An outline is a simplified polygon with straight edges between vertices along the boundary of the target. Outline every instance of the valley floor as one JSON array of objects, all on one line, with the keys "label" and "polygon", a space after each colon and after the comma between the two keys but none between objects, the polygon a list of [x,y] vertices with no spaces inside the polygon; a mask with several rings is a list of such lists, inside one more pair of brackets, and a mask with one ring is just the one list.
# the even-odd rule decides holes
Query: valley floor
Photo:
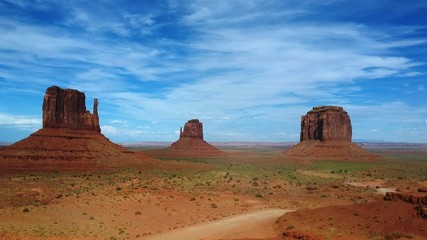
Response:
[{"label": "valley floor", "polygon": [[[385,228],[388,222],[380,221],[366,230],[366,226],[356,221],[372,221],[358,216],[375,217],[363,212],[363,204],[382,204],[385,191],[417,192],[419,188],[427,187],[427,149],[404,150],[388,149],[371,149],[384,156],[384,160],[372,162],[328,161],[307,162],[301,163],[284,161],[281,154],[283,149],[265,146],[257,149],[233,147],[221,149],[227,153],[226,157],[163,159],[159,164],[126,169],[90,172],[12,173],[0,175],[0,239],[200,239],[250,239],[282,239],[282,235],[294,240],[304,235],[307,239],[391,239],[399,237],[422,239],[427,236],[427,220],[416,216],[416,205],[386,205],[407,211],[410,216],[395,216],[420,225],[414,229],[396,226]],[[351,220],[355,224],[341,225],[337,213],[357,206],[357,212],[340,221]],[[302,218],[297,216],[312,216],[306,214],[315,214],[317,220]],[[297,211],[282,216],[287,211]],[[309,229],[306,224],[312,224]]]}]

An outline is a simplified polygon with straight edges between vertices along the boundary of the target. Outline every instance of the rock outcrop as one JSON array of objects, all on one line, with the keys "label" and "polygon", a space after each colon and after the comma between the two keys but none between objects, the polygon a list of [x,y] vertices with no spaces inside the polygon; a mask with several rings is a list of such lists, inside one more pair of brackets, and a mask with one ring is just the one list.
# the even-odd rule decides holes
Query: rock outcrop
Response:
[{"label": "rock outcrop", "polygon": [[350,117],[346,111],[342,107],[332,106],[315,107],[305,115],[301,117],[301,122],[300,143],[296,145],[284,152],[285,158],[298,161],[327,160],[369,161],[381,159],[380,157],[370,153],[351,141],[352,137],[352,129]]},{"label": "rock outcrop", "polygon": [[401,201],[417,205],[415,207],[416,213],[418,216],[423,218],[427,218],[427,195],[422,194],[418,193],[404,193],[390,192],[386,192],[386,197],[385,195],[384,200],[389,201]]},{"label": "rock outcrop", "polygon": [[408,193],[390,192],[386,192],[386,197],[385,195],[384,200],[389,201],[402,201],[414,204],[422,204],[427,205],[427,195],[414,193]]},{"label": "rock outcrop", "polygon": [[184,126],[184,130],[183,131],[181,126],[180,131],[180,138],[186,138],[184,137],[191,138],[203,139],[203,124],[197,119],[191,119],[193,120],[189,120]]},{"label": "rock outcrop", "polygon": [[47,89],[44,97],[43,108],[43,128],[65,128],[85,130],[91,130],[100,132],[99,120],[97,108],[98,107],[98,103],[97,99],[94,99],[93,114],[86,110],[85,101],[85,94],[73,89],[62,89],[56,86],[52,86]]},{"label": "rock outcrop", "polygon": [[206,142],[203,138],[203,124],[197,119],[192,119],[185,124],[183,129],[180,129],[180,136],[179,140],[173,143],[166,151],[168,155],[187,157],[189,156],[193,157],[197,157],[214,156],[224,155],[224,153],[215,147]]},{"label": "rock outcrop", "polygon": [[352,128],[350,118],[346,111],[344,111],[342,107],[330,106],[321,106],[319,107],[315,107],[305,115],[301,117],[301,126],[300,141],[310,140],[331,141],[346,141],[351,142],[352,134]]},{"label": "rock outcrop", "polygon": [[0,172],[7,172],[20,171],[24,172],[33,171],[83,170],[87,170],[111,168],[134,165],[138,165],[146,160],[151,160],[141,154],[135,154],[127,150],[121,146],[113,143],[100,132],[99,121],[97,107],[98,103],[95,98],[94,105],[93,114],[86,110],[85,103],[85,94],[76,90],[70,89],[64,89],[54,86],[47,89],[43,104],[43,128],[30,135],[30,136],[5,148],[0,150]]}]

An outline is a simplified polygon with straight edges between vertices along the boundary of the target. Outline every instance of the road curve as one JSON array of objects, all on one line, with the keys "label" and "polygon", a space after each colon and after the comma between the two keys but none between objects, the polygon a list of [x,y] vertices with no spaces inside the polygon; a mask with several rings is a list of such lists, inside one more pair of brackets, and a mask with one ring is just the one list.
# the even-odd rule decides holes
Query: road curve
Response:
[{"label": "road curve", "polygon": [[284,214],[294,210],[278,209],[264,209],[238,215],[211,222],[198,224],[196,225],[174,230],[151,236],[145,237],[146,240],[168,240],[172,239],[183,240],[197,240],[201,239],[205,240],[216,239],[239,238],[248,237],[270,237],[270,235],[274,236],[274,232],[271,226],[275,223],[276,219]]}]

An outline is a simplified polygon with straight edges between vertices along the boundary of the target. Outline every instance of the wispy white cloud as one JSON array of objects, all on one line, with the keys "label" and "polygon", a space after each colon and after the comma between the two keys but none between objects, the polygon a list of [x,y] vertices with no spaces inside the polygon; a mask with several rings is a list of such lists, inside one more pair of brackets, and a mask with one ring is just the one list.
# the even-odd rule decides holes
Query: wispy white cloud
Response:
[{"label": "wispy white cloud", "polygon": [[[19,18],[0,17],[0,52],[0,64],[5,70],[0,73],[0,86],[16,90],[25,83],[28,89],[40,91],[52,84],[79,89],[89,96],[99,98],[106,124],[104,132],[115,137],[142,136],[176,138],[174,131],[188,119],[198,117],[210,127],[206,135],[222,139],[226,136],[235,139],[246,139],[264,136],[274,139],[297,136],[299,129],[299,116],[309,110],[313,105],[324,104],[345,105],[355,112],[355,123],[365,129],[377,128],[357,117],[365,111],[381,107],[384,112],[368,119],[379,122],[393,115],[396,108],[406,111],[413,110],[412,106],[400,99],[391,97],[379,100],[370,92],[366,92],[366,86],[387,78],[407,78],[423,76],[423,62],[403,53],[402,49],[423,46],[427,41],[416,37],[404,38],[421,30],[416,26],[373,28],[366,24],[352,21],[315,20],[317,8],[337,3],[333,1],[318,3],[310,1],[263,1],[263,8],[258,1],[182,1],[170,0],[168,4],[154,7],[139,5],[139,11],[133,6],[108,2],[104,4],[69,2],[58,8],[58,22],[41,25]],[[159,130],[131,129],[141,122],[149,124],[155,122]],[[425,119],[425,112],[414,111],[409,119]],[[418,84],[419,88],[409,87],[408,91],[423,92],[426,86]],[[32,8],[30,4],[21,1],[20,8]],[[46,0],[44,8],[54,4]],[[275,130],[262,129],[275,125]],[[355,104],[353,99],[364,100]]]},{"label": "wispy white cloud", "polygon": [[12,115],[5,113],[0,113],[0,128],[10,128],[15,129],[19,131],[33,131],[38,129],[41,128],[41,119],[35,116],[31,116]]},{"label": "wispy white cloud", "polygon": [[114,136],[118,134],[119,131],[118,130],[116,127],[107,125],[103,125],[105,126],[101,126],[101,129],[103,133],[110,136]]}]

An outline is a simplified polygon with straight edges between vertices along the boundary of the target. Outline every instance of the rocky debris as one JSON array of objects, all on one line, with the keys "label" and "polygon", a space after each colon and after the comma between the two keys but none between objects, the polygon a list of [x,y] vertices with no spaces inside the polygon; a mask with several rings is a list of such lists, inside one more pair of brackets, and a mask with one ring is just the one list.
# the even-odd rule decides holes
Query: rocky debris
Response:
[{"label": "rocky debris", "polygon": [[387,192],[385,198],[384,196],[384,200],[389,201],[401,201],[413,204],[416,204],[415,209],[418,216],[423,218],[427,218],[427,206],[426,208],[427,202],[427,195],[426,195],[407,193]]},{"label": "rocky debris", "polygon": [[294,161],[307,161],[324,160],[365,161],[372,161],[381,159],[381,157],[373,154],[367,151],[355,143],[343,141],[331,141],[323,142],[316,140],[307,140],[300,143],[287,150],[283,153],[285,158]]},{"label": "rocky debris", "polygon": [[332,106],[318,106],[320,107],[315,107],[305,115],[301,117],[301,126],[300,141],[310,140],[331,141],[351,141],[352,135],[352,128],[350,118],[346,111],[344,111],[342,107]]},{"label": "rocky debris", "polygon": [[389,201],[402,201],[414,204],[426,204],[427,206],[427,195],[413,194],[408,193],[392,192],[386,192],[386,197],[385,195],[384,200]]},{"label": "rocky debris", "polygon": [[322,237],[322,236],[311,233],[310,234],[300,231],[285,231],[281,234],[281,238],[279,239],[286,239],[293,240],[291,239],[298,240],[322,240],[327,238]]},{"label": "rocky debris", "polygon": [[352,134],[352,129],[350,117],[346,111],[342,107],[332,106],[315,107],[305,115],[301,117],[301,122],[300,143],[285,151],[284,156],[290,160],[303,161],[326,160],[368,161],[377,160],[381,158],[365,150],[356,144],[351,142]]},{"label": "rocky debris", "polygon": [[101,169],[106,169],[126,166],[137,165],[145,160],[142,155],[137,156],[123,147],[112,142],[99,132],[94,131],[80,130],[61,128],[43,128],[30,135],[30,136],[0,151],[0,172],[13,172],[46,171],[78,170]]},{"label": "rocky debris", "polygon": [[418,192],[423,192],[427,193],[427,187],[422,187],[418,189]]},{"label": "rocky debris", "polygon": [[85,94],[73,89],[62,89],[56,86],[52,86],[47,89],[44,97],[43,106],[43,128],[65,128],[85,130],[91,130],[100,132],[99,120],[97,108],[98,107],[98,103],[97,99],[94,99],[93,114],[86,110],[85,101]]},{"label": "rocky debris", "polygon": [[186,138],[186,137],[190,138],[194,138],[203,139],[203,124],[197,119],[191,119],[193,120],[189,120],[184,126],[184,130],[183,131],[181,126],[180,131],[180,138]]}]

